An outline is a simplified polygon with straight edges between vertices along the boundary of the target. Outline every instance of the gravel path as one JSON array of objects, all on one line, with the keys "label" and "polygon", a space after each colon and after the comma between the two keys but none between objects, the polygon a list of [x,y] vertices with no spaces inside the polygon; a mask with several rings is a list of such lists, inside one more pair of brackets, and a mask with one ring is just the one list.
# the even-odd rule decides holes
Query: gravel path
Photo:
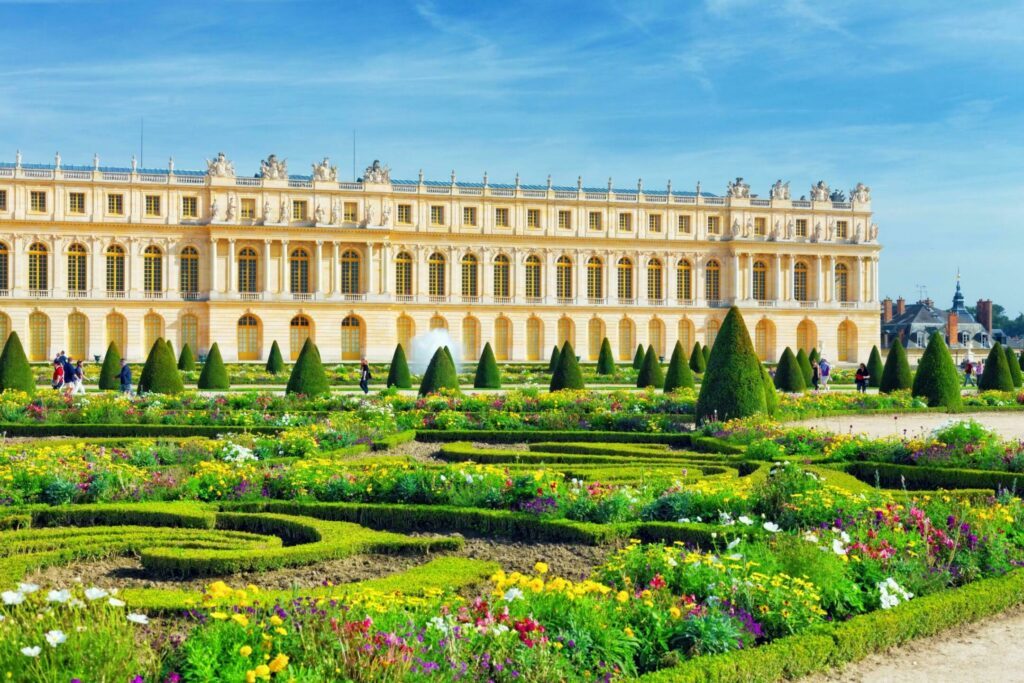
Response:
[{"label": "gravel path", "polygon": [[914,436],[933,431],[936,427],[954,421],[966,421],[972,419],[1000,433],[1006,439],[1024,439],[1024,414],[1017,412],[981,412],[952,414],[936,413],[911,413],[892,415],[848,415],[817,418],[789,423],[794,426],[811,427],[822,430],[839,433],[861,433],[873,437],[898,436]]}]

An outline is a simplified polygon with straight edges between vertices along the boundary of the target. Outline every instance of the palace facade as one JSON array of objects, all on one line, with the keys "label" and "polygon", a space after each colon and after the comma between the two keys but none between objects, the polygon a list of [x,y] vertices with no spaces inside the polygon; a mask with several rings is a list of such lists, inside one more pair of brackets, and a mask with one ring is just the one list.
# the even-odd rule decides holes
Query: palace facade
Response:
[{"label": "palace facade", "polygon": [[23,164],[19,155],[15,163],[0,164],[0,341],[16,329],[33,361],[47,360],[63,349],[76,359],[101,355],[113,340],[128,359],[141,360],[158,336],[202,354],[216,341],[226,361],[263,360],[275,339],[294,358],[306,337],[313,337],[325,361],[389,359],[398,341],[411,351],[412,337],[433,329],[447,328],[462,358],[474,359],[488,340],[500,360],[544,360],[552,345],[569,339],[584,359],[596,359],[602,339],[608,337],[618,358],[631,360],[637,344],[651,344],[665,356],[678,339],[688,351],[696,340],[712,344],[728,306],[741,307],[760,357],[775,361],[785,346],[819,349],[837,362],[863,361],[880,336],[877,227],[872,220],[869,188],[859,183],[848,198],[819,181],[802,199],[791,199],[788,183],[777,182],[762,199],[739,178],[721,195],[662,187],[601,187],[538,185],[456,181],[391,180],[389,169],[375,162],[358,182],[340,182],[328,160],[313,164],[310,175],[289,175],[286,163],[271,155],[255,175],[240,175],[222,153],[201,171],[128,167],[64,166],[58,154],[53,164]]}]

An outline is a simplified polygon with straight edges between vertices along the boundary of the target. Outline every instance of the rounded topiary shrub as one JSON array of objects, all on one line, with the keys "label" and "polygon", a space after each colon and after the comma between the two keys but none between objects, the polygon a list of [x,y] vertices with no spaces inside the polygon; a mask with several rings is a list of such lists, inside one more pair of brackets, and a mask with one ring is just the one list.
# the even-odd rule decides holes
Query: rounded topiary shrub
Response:
[{"label": "rounded topiary shrub", "polygon": [[1016,355],[1009,346],[1005,346],[1004,350],[1007,360],[1008,365],[1013,382],[1014,387],[1018,388],[1022,386],[1022,372]]},{"label": "rounded topiary shrub", "polygon": [[640,370],[643,365],[644,359],[646,354],[644,349],[642,345],[638,345],[632,363],[632,367],[637,370]]},{"label": "rounded topiary shrub", "polygon": [[661,388],[664,383],[664,377],[658,357],[652,345],[649,345],[644,355],[643,363],[638,373],[637,388],[644,388],[648,387]]},{"label": "rounded topiary shrub", "polygon": [[180,373],[177,368],[177,363],[172,350],[161,337],[153,345],[140,375],[137,390],[139,394],[146,393],[173,394],[181,393],[184,389],[183,381]]},{"label": "rounded topiary shrub", "polygon": [[867,369],[869,373],[868,386],[876,388],[880,387],[884,370],[883,364],[879,350],[877,346],[873,346],[867,363]]},{"label": "rounded topiary shrub", "polygon": [[760,367],[762,379],[762,384],[765,396],[765,410],[768,415],[774,415],[778,405],[778,395],[772,378],[763,364]]},{"label": "rounded topiary shrub", "polygon": [[677,341],[674,347],[665,376],[664,385],[664,392],[669,393],[675,390],[686,388],[692,389],[694,386],[694,379],[689,366],[689,360],[681,344]]},{"label": "rounded topiary shrub", "polygon": [[704,361],[706,367],[710,359],[711,351],[711,346],[707,345],[703,345],[701,351]]},{"label": "rounded topiary shrub", "polygon": [[412,389],[412,379],[404,349],[401,344],[397,344],[390,364],[386,384],[386,388],[395,387],[403,389]]},{"label": "rounded topiary shrub", "polygon": [[585,385],[579,365],[573,348],[567,340],[559,352],[559,365],[553,373],[549,390],[553,392],[565,389],[583,389]]},{"label": "rounded topiary shrub", "polygon": [[286,389],[286,394],[300,394],[312,396],[330,393],[330,385],[317,348],[311,339],[307,337],[293,367]]},{"label": "rounded topiary shrub", "polygon": [[549,360],[549,372],[553,373],[556,369],[559,363],[560,355],[560,351],[559,346],[555,345],[552,350]]},{"label": "rounded topiary shrub", "polygon": [[177,358],[178,356],[175,352],[172,342],[170,339],[165,339],[165,343],[172,356],[173,357]]},{"label": "rounded topiary shrub", "polygon": [[803,348],[800,348],[796,355],[796,359],[803,375],[805,388],[811,386],[813,372],[809,358],[806,352]]},{"label": "rounded topiary shrub", "polygon": [[912,387],[913,396],[922,398],[932,407],[960,408],[961,404],[960,383],[958,373],[942,334],[935,332],[931,337],[917,368]]},{"label": "rounded topiary shrub", "polygon": [[820,354],[816,347],[812,348],[808,355],[809,362],[813,365],[818,363],[821,359]]},{"label": "rounded topiary shrub", "polygon": [[689,358],[690,369],[697,374],[704,374],[706,367],[705,357],[700,342],[695,342]]},{"label": "rounded topiary shrub", "polygon": [[486,342],[477,365],[474,381],[474,388],[498,389],[501,385],[500,372],[491,346],[489,342]]},{"label": "rounded topiary shrub", "polygon": [[459,387],[457,372],[447,347],[441,347],[436,350],[429,363],[423,377],[419,391],[419,396],[425,396],[439,391],[443,389],[458,391]]},{"label": "rounded topiary shrub", "polygon": [[1001,344],[997,341],[991,349],[984,365],[984,370],[978,381],[979,391],[1013,391],[1014,387],[1013,380],[1005,352]]},{"label": "rounded topiary shrub", "polygon": [[11,331],[0,354],[0,392],[7,390],[13,390],[22,391],[32,395],[35,391],[35,378],[17,333]]},{"label": "rounded topiary shrub", "polygon": [[196,365],[195,359],[189,343],[185,343],[178,358],[178,369],[182,371],[190,371],[195,369]]},{"label": "rounded topiary shrub", "polygon": [[121,356],[115,342],[111,342],[106,351],[101,368],[97,387],[101,390],[120,390],[120,378]]},{"label": "rounded topiary shrub", "polygon": [[902,390],[911,389],[913,385],[913,377],[903,345],[897,340],[889,349],[881,377],[879,388],[880,393],[886,394]]},{"label": "rounded topiary shrub", "polygon": [[789,393],[799,393],[804,391],[807,385],[804,379],[804,374],[797,360],[790,347],[786,347],[777,365],[773,384],[778,390]]},{"label": "rounded topiary shrub", "polygon": [[276,375],[283,371],[285,366],[282,354],[278,342],[274,340],[271,347],[266,365],[266,371],[273,375]]},{"label": "rounded topiary shrub", "polygon": [[614,375],[616,370],[616,366],[611,346],[607,337],[605,337],[602,342],[599,353],[596,371],[598,375]]},{"label": "rounded topiary shrub", "polygon": [[210,348],[197,383],[197,388],[201,390],[225,390],[230,388],[230,379],[225,366],[217,343],[215,341]]},{"label": "rounded topiary shrub", "polygon": [[766,411],[766,395],[763,371],[739,309],[734,306],[729,311],[717,335],[702,382],[696,406],[696,418],[699,423],[715,420],[723,421],[734,418],[747,416]]}]

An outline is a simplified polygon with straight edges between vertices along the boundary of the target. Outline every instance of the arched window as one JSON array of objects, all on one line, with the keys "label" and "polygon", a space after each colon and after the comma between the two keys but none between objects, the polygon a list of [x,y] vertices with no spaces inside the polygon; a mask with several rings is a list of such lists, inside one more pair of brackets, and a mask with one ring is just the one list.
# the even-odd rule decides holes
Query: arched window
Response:
[{"label": "arched window", "polygon": [[511,354],[512,335],[511,328],[511,323],[507,317],[499,316],[495,322],[495,342],[493,350],[494,351],[496,360],[505,361],[509,359]]},{"label": "arched window", "polygon": [[87,288],[87,252],[84,246],[78,243],[68,246],[67,257],[67,288],[69,292],[84,292]]},{"label": "arched window", "polygon": [[527,360],[532,361],[536,361],[541,359],[541,351],[543,343],[543,338],[542,325],[540,319],[532,317],[527,320],[526,329],[526,344]]},{"label": "arched window", "polygon": [[763,362],[776,359],[775,349],[775,328],[771,321],[762,318],[755,327],[755,350],[759,359]]},{"label": "arched window", "polygon": [[107,344],[114,344],[119,352],[122,358],[128,359],[127,336],[127,326],[125,317],[122,314],[112,313],[107,316],[106,321]]},{"label": "arched window", "polygon": [[815,324],[811,321],[806,319],[799,323],[796,332],[797,346],[798,350],[802,349],[809,354],[813,350],[817,348],[817,333]]},{"label": "arched window", "polygon": [[573,295],[573,267],[572,260],[567,256],[563,255],[558,258],[556,262],[556,297],[563,299],[570,299]]},{"label": "arched window", "polygon": [[120,246],[115,244],[109,246],[105,253],[106,269],[106,287],[108,294],[119,294],[125,292],[125,250]]},{"label": "arched window", "polygon": [[299,315],[292,318],[290,322],[290,352],[292,360],[296,360],[306,340],[311,337],[312,324],[309,318],[303,315]]},{"label": "arched window", "polygon": [[768,299],[767,288],[767,274],[768,270],[765,262],[759,260],[754,262],[753,266],[752,281],[752,299],[759,301],[763,301]]},{"label": "arched window", "polygon": [[558,320],[557,327],[557,342],[560,348],[567,342],[575,349],[575,326],[571,318],[563,317]]},{"label": "arched window", "polygon": [[246,314],[239,319],[237,326],[237,338],[238,356],[239,360],[257,360],[260,356],[260,322],[255,316]]},{"label": "arched window", "polygon": [[539,298],[542,296],[541,281],[541,261],[539,257],[535,255],[529,255],[525,262],[525,296],[529,298]]},{"label": "arched window", "polygon": [[588,356],[589,360],[597,360],[600,354],[600,350],[605,336],[605,327],[602,320],[595,317],[588,322]]},{"label": "arched window", "polygon": [[845,320],[838,326],[837,333],[837,360],[841,362],[857,362],[857,329],[853,322],[849,320]]},{"label": "arched window", "polygon": [[477,360],[479,357],[480,322],[474,317],[470,316],[464,319],[462,325],[463,358],[467,360]]},{"label": "arched window", "polygon": [[631,300],[634,298],[633,277],[633,264],[630,259],[623,257],[617,262],[617,295],[620,300]]},{"label": "arched window", "polygon": [[29,246],[29,268],[28,277],[30,290],[40,291],[49,289],[49,276],[48,265],[49,249],[44,243],[36,242]]},{"label": "arched window", "polygon": [[495,297],[509,297],[511,289],[510,284],[510,260],[508,256],[501,254],[495,257],[493,266],[494,294]]},{"label": "arched window", "polygon": [[720,265],[717,260],[712,260],[707,263],[705,274],[705,295],[707,300],[717,300],[721,299],[721,291],[720,287],[721,277],[721,270]]},{"label": "arched window", "polygon": [[361,259],[359,253],[351,248],[343,252],[341,256],[341,280],[340,285],[342,294],[356,294],[360,293],[360,269]]},{"label": "arched window", "polygon": [[467,254],[463,256],[461,263],[461,292],[463,297],[477,297],[479,294],[478,261],[477,257],[471,254]]},{"label": "arched window", "polygon": [[429,324],[429,330],[448,330],[448,324],[445,318],[439,315],[435,315],[430,319]]},{"label": "arched window", "polygon": [[682,318],[678,324],[678,336],[679,342],[685,352],[689,354],[692,350],[695,340],[695,331],[693,322],[686,318]]},{"label": "arched window", "polygon": [[676,269],[676,296],[679,301],[690,301],[693,299],[692,278],[692,267],[690,262],[684,258],[678,261]]},{"label": "arched window", "polygon": [[163,338],[163,321],[162,317],[154,313],[149,313],[144,318],[144,337],[143,346],[144,352],[148,355],[157,340]]},{"label": "arched window", "polygon": [[144,251],[144,292],[148,295],[159,294],[163,292],[163,255],[161,250],[155,246],[149,246]]},{"label": "arched window", "polygon": [[0,241],[0,290],[10,290],[10,251],[8,245]]},{"label": "arched window", "polygon": [[588,259],[587,264],[587,296],[591,299],[602,299],[604,295],[603,280],[603,261],[599,258],[595,256]]},{"label": "arched window", "polygon": [[397,319],[396,328],[398,342],[402,347],[408,357],[411,357],[413,351],[411,342],[415,334],[415,325],[413,319],[406,315],[402,315]]},{"label": "arched window", "polygon": [[184,314],[180,320],[180,342],[182,350],[186,344],[188,345],[193,355],[197,355],[199,348],[199,326],[198,319],[195,315],[189,314]]},{"label": "arched window", "polygon": [[705,329],[705,345],[709,347],[713,346],[719,330],[720,328],[720,322],[716,319],[711,319],[706,322]]},{"label": "arched window", "polygon": [[394,257],[394,293],[400,296],[413,296],[413,257],[406,252],[398,252],[398,255]]},{"label": "arched window", "polygon": [[648,324],[648,342],[654,349],[656,355],[663,359],[665,353],[665,331],[664,324],[659,318],[652,318]]},{"label": "arched window", "polygon": [[88,345],[87,320],[86,315],[76,312],[69,315],[67,325],[68,325],[67,352],[71,358],[78,360],[85,359],[88,353]]},{"label": "arched window", "polygon": [[7,314],[0,312],[0,349],[4,343],[5,344],[8,337],[11,331],[11,320]]},{"label": "arched window", "polygon": [[809,292],[808,287],[808,265],[804,262],[799,262],[794,265],[793,284],[793,294],[796,301],[808,301]]},{"label": "arched window", "polygon": [[304,249],[299,248],[292,251],[290,258],[290,278],[291,292],[295,294],[307,294],[311,293],[310,284],[310,257],[308,252]]},{"label": "arched window", "polygon": [[649,300],[655,301],[659,301],[663,299],[662,262],[657,259],[650,259],[647,266],[647,276],[648,280],[647,287],[647,295]]},{"label": "arched window", "polygon": [[428,259],[428,292],[429,296],[442,297],[446,295],[446,261],[445,256],[438,252],[433,252]]},{"label": "arched window", "polygon": [[363,345],[362,328],[360,319],[354,316],[350,315],[342,320],[341,327],[342,355],[342,360],[358,360],[362,358],[363,352]]},{"label": "arched window", "polygon": [[256,293],[258,290],[258,258],[255,249],[248,247],[243,247],[238,253],[238,260],[237,264],[238,276],[238,291],[241,293]]},{"label": "arched window", "polygon": [[845,302],[849,301],[849,268],[844,264],[840,263],[835,266],[835,299],[841,302]]},{"label": "arched window", "polygon": [[619,321],[618,327],[619,341],[619,359],[624,361],[632,359],[635,351],[635,328],[633,323],[629,318],[624,318]]},{"label": "arched window", "polygon": [[[179,288],[182,293],[189,294],[194,294],[199,292],[199,254],[195,247],[189,246],[182,249],[180,253],[179,274]],[[193,347],[193,353],[197,350]]]},{"label": "arched window", "polygon": [[29,330],[30,334],[29,353],[29,359],[32,361],[42,361],[49,360],[49,336],[50,332],[49,325],[49,318],[42,312],[36,311],[29,316]]}]

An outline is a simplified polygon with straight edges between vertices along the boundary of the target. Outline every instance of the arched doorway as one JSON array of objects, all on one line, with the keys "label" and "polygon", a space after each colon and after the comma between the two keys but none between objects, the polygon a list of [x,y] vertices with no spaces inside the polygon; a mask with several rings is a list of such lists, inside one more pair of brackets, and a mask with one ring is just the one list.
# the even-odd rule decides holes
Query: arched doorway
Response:
[{"label": "arched doorway", "polygon": [[238,356],[239,360],[256,360],[260,358],[261,336],[261,329],[259,319],[252,315],[246,314],[241,317],[237,324],[237,342]]},{"label": "arched doorway", "polygon": [[362,327],[360,319],[353,315],[349,315],[342,320],[341,327],[342,360],[358,360],[362,358],[363,354],[363,342]]},{"label": "arched doorway", "polygon": [[312,336],[312,324],[310,318],[304,315],[297,315],[290,320],[290,353],[292,361],[297,359],[306,340]]},{"label": "arched doorway", "polygon": [[600,318],[594,317],[588,323],[588,358],[591,360],[597,360],[600,354],[600,350],[605,336],[605,326],[603,322]]}]

